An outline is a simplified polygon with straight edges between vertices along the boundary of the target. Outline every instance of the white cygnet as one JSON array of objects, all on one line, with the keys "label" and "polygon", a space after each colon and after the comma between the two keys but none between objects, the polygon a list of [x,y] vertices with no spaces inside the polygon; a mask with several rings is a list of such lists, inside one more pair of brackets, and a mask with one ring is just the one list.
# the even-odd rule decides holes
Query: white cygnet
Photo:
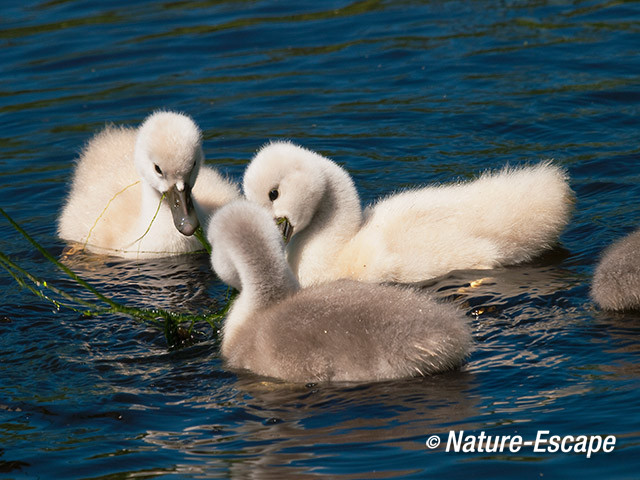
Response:
[{"label": "white cygnet", "polygon": [[470,352],[472,341],[466,316],[452,305],[439,303],[426,294],[404,287],[362,283],[350,280],[341,280],[301,289],[285,258],[283,239],[267,209],[245,200],[238,200],[222,208],[212,217],[208,231],[209,241],[215,246],[211,258],[213,268],[224,282],[240,291],[224,323],[221,350],[222,356],[229,367],[249,370],[257,374],[294,382],[344,381],[363,382],[388,380],[436,373],[459,367]]},{"label": "white cygnet", "polygon": [[565,171],[549,162],[521,168],[505,168],[497,172],[483,174],[474,181],[415,189],[393,194],[374,203],[363,212],[357,191],[348,173],[332,161],[316,153],[287,142],[278,142],[262,147],[245,171],[243,187],[246,198],[269,209],[290,239],[287,248],[288,260],[302,286],[342,278],[349,278],[367,282],[420,282],[459,269],[485,269],[528,261],[555,244],[569,217],[574,202]]},{"label": "white cygnet", "polygon": [[604,253],[602,258],[595,271],[591,291],[591,295],[594,301],[603,309],[616,311],[635,310],[640,310],[640,230],[637,230],[611,245]]},{"label": "white cygnet", "polygon": [[92,252],[132,258],[147,258],[173,255],[202,249],[202,245],[193,234],[201,221],[208,219],[213,211],[239,196],[239,188],[211,168],[202,166],[204,160],[200,130],[190,117],[175,112],[159,111],[149,116],[138,129],[109,126],[92,138],[82,152],[77,162],[70,191],[59,219],[58,234],[62,239],[79,244]]}]

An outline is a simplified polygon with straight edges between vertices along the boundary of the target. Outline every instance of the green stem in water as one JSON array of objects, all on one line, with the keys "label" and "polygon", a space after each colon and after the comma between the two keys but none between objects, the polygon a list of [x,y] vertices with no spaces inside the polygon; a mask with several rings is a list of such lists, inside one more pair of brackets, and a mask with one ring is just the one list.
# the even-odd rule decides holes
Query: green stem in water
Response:
[{"label": "green stem in water", "polygon": [[46,281],[35,276],[22,268],[8,257],[4,253],[0,252],[0,260],[7,271],[10,269],[17,272],[35,285],[39,287],[41,286],[50,290],[54,293],[72,302],[86,306],[90,308],[95,308],[99,307],[95,303],[89,302],[85,300],[71,295],[66,292],[51,285]]},{"label": "green stem in water", "polygon": [[[206,321],[215,331],[230,308],[235,292],[227,293],[227,304],[218,312],[202,315],[179,314],[161,309],[144,309],[125,306],[100,293],[96,288],[81,278],[49,253],[0,207],[0,212],[14,228],[38,250],[41,254],[80,286],[91,293],[99,300],[108,306],[103,306],[74,296],[63,290],[52,286],[46,281],[31,274],[11,260],[8,256],[0,251],[0,264],[18,284],[28,289],[37,296],[53,303],[57,309],[61,306],[86,315],[117,314],[125,314],[137,319],[152,323],[159,326],[165,325],[165,333],[169,329],[175,329],[181,323],[190,322],[189,332],[197,322]],[[44,288],[72,303],[62,302],[46,295],[40,288]],[[81,310],[72,304],[83,306],[89,310]],[[26,280],[30,281],[34,285],[29,285]]]},{"label": "green stem in water", "polygon": [[205,235],[201,226],[198,226],[198,227],[195,232],[194,235],[200,242],[203,246],[208,255],[211,255],[212,249]]},{"label": "green stem in water", "polygon": [[[0,264],[17,283],[30,291],[40,298],[52,302],[57,309],[63,307],[85,315],[107,313],[109,309],[73,296],[66,292],[51,285],[45,280],[36,277],[23,269],[9,258],[4,253],[0,252]],[[41,290],[43,288],[49,290],[55,294],[71,302],[67,303],[51,297],[47,295]],[[72,304],[82,305],[90,310],[81,310]],[[33,284],[27,283],[27,280]]]},{"label": "green stem in water", "polygon": [[80,285],[96,296],[100,300],[112,307],[116,308],[120,306],[118,303],[103,295],[96,289],[77,275],[48,252],[37,242],[0,207],[0,212],[18,232],[32,244],[43,256]]}]

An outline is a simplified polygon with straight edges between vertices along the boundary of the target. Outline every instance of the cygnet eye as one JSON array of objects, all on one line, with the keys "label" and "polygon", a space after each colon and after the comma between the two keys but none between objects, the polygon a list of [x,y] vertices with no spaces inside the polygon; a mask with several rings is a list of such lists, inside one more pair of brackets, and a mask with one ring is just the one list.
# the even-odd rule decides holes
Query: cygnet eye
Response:
[{"label": "cygnet eye", "polygon": [[269,199],[271,202],[275,201],[278,197],[279,193],[277,188],[273,188],[275,189],[270,190],[268,194],[269,198]]},{"label": "cygnet eye", "polygon": [[155,170],[159,175],[162,175],[163,173],[160,167],[156,164],[154,164]]}]

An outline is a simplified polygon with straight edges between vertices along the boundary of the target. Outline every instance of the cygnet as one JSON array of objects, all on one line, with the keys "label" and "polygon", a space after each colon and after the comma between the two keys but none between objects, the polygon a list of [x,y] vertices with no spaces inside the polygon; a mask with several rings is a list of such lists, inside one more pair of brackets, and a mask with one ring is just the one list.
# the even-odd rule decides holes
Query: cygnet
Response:
[{"label": "cygnet", "polygon": [[355,186],[347,172],[332,161],[316,153],[287,142],[275,142],[262,147],[244,173],[243,187],[246,198],[269,209],[290,239],[287,248],[288,260],[302,286],[342,278],[349,278],[367,282],[391,282],[408,283],[424,281],[458,269],[485,269],[528,261],[555,244],[569,217],[574,202],[565,171],[549,162],[518,168],[506,168],[493,173],[486,173],[470,182],[420,188],[393,194],[374,203],[363,212]]},{"label": "cygnet", "polygon": [[202,245],[193,234],[201,221],[207,220],[214,210],[239,196],[239,188],[211,168],[202,166],[204,160],[200,130],[191,118],[183,114],[166,111],[159,111],[150,115],[138,129],[111,126],[107,127],[90,140],[78,159],[69,193],[59,219],[58,234],[62,239],[76,243],[92,252],[132,258],[145,258],[175,255],[202,249]]},{"label": "cygnet", "polygon": [[231,308],[223,326],[221,352],[229,368],[249,370],[257,374],[294,382],[348,381],[353,382],[381,381],[443,372],[460,366],[470,351],[472,342],[466,317],[452,305],[439,303],[426,294],[404,287],[362,283],[351,280],[341,280],[301,289],[285,258],[283,239],[268,210],[245,200],[238,200],[222,208],[212,217],[208,231],[208,240],[215,246],[211,258],[213,269],[224,282],[240,291]]},{"label": "cygnet", "polygon": [[640,230],[637,230],[611,245],[604,253],[595,271],[591,291],[591,295],[594,301],[603,309],[616,311],[633,310],[640,310]]}]

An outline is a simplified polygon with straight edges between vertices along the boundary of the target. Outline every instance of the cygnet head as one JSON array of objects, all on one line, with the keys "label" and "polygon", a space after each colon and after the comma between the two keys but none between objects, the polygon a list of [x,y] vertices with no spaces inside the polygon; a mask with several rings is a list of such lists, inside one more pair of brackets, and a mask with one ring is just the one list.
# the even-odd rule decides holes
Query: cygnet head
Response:
[{"label": "cygnet head", "polygon": [[298,289],[298,283],[285,259],[283,239],[268,211],[262,207],[246,200],[236,200],[219,209],[211,218],[207,233],[208,240],[212,246],[211,265],[223,282],[242,292],[250,290],[264,301],[271,301]]},{"label": "cygnet head", "polygon": [[134,162],[141,179],[158,192],[166,195],[172,214],[175,227],[184,235],[192,235],[199,225],[191,196],[191,190],[195,182],[204,157],[201,145],[202,136],[200,130],[191,118],[180,113],[160,111],[149,116],[139,128],[134,151]]},{"label": "cygnet head", "polygon": [[295,232],[303,230],[310,222],[318,208],[325,191],[326,178],[322,166],[326,159],[320,155],[301,147],[288,142],[274,142],[263,147],[255,156],[245,171],[243,183],[245,197],[269,210],[280,226],[287,242]]}]

